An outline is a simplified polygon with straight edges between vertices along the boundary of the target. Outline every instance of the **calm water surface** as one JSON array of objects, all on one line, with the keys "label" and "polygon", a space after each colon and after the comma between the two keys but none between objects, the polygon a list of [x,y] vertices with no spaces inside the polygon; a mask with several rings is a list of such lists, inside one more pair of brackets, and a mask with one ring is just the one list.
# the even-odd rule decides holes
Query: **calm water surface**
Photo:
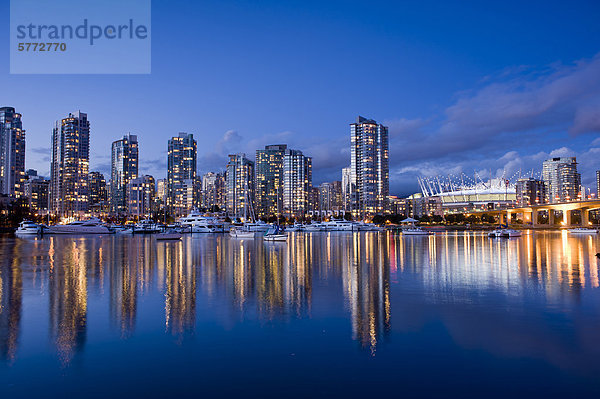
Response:
[{"label": "calm water surface", "polygon": [[288,243],[236,240],[223,235],[186,236],[182,242],[156,242],[152,236],[51,237],[22,239],[0,235],[0,397],[61,397],[68,394],[84,397],[231,397],[401,397],[598,397],[600,393],[600,336],[599,239],[595,237],[572,237],[563,232],[533,232],[516,239],[490,239],[482,233],[444,233],[429,237],[404,237],[386,233],[339,233],[293,234]]}]

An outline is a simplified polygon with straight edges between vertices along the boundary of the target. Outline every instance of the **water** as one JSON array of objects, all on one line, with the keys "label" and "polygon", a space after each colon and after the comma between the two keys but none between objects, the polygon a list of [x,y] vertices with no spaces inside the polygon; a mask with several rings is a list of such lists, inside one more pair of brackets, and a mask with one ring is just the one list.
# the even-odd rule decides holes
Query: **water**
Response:
[{"label": "water", "polygon": [[482,233],[445,233],[429,237],[403,237],[387,233],[339,233],[293,234],[288,243],[234,240],[222,235],[186,236],[182,242],[157,242],[151,236],[53,237],[17,239],[6,235],[0,237],[0,397],[62,397],[67,394],[88,397],[214,397],[347,397],[504,397],[508,396],[549,397],[599,396],[600,392],[600,334],[599,237],[571,237],[565,232],[534,232],[515,239],[489,239]]}]

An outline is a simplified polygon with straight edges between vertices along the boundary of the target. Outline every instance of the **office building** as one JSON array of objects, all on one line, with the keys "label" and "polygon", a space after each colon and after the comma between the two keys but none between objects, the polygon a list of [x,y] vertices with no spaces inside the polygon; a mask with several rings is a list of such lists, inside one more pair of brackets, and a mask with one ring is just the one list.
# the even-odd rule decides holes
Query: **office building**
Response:
[{"label": "office building", "polygon": [[355,199],[354,197],[356,192],[355,187],[355,183],[352,179],[352,169],[350,166],[342,169],[342,193],[344,212],[352,212],[352,204]]},{"label": "office building", "polygon": [[129,181],[127,188],[127,192],[128,214],[137,218],[138,219],[142,219],[150,217],[154,209],[153,209],[156,194],[155,179],[149,175],[145,175],[136,178]]},{"label": "office building", "polygon": [[282,208],[283,194],[283,160],[284,154],[288,145],[267,145],[264,149],[256,151],[255,180],[255,198],[257,214],[258,217],[264,217],[275,216],[278,212],[280,213]]},{"label": "office building", "polygon": [[49,192],[50,180],[36,175],[27,180],[24,185],[24,196],[28,199],[30,211],[37,215],[46,214],[48,210],[49,200]]},{"label": "office building", "polygon": [[55,123],[52,135],[52,159],[51,163],[50,204],[51,212],[61,217],[82,216],[89,210],[89,154],[90,124],[85,113],[78,111]]},{"label": "office building", "polygon": [[219,173],[209,172],[204,175],[202,179],[202,207],[211,210],[216,210],[217,208],[220,210],[224,210],[226,201],[225,200],[226,196],[225,183],[225,173]]},{"label": "office building", "polygon": [[287,149],[284,154],[283,161],[283,213],[285,217],[300,218],[304,218],[309,209],[309,192],[312,186],[312,158],[304,156],[302,152],[298,150]]},{"label": "office building", "polygon": [[547,185],[548,195],[550,203],[574,201],[579,198],[581,182],[581,176],[577,171],[577,163],[575,157],[555,157],[547,160],[543,162],[543,169],[542,173],[543,179]]},{"label": "office building", "polygon": [[111,160],[111,188],[110,209],[112,214],[126,214],[128,209],[127,192],[127,187],[129,182],[138,177],[139,154],[137,135],[126,134],[123,138],[112,143]]},{"label": "office building", "polygon": [[229,156],[229,161],[226,168],[226,209],[231,218],[237,218],[252,219],[255,217],[253,204],[254,192],[254,162],[248,159],[245,154],[233,154]]},{"label": "office building", "polygon": [[170,212],[177,216],[185,215],[193,208],[199,205],[200,189],[199,182],[197,178],[197,143],[192,134],[184,133],[180,133],[168,141],[168,167],[166,191],[166,205]]},{"label": "office building", "polygon": [[13,107],[2,107],[0,110],[0,194],[8,195],[14,198],[18,198],[24,195],[25,171],[25,132],[22,127],[21,114],[17,113]]},{"label": "office building", "polygon": [[389,155],[388,128],[374,121],[358,116],[355,123],[350,124],[351,132],[351,173],[350,180],[354,187],[354,197],[352,203],[353,215],[362,217],[377,214],[382,214],[386,211],[389,194]]},{"label": "office building", "polygon": [[547,203],[548,199],[548,195],[547,186],[545,181],[532,178],[521,178],[516,183],[516,198],[517,206],[527,206]]}]

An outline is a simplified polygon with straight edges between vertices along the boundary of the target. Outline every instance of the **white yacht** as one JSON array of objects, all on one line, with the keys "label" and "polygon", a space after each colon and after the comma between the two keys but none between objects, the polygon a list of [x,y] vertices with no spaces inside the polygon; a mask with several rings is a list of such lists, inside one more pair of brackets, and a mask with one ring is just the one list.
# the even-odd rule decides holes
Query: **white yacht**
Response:
[{"label": "white yacht", "polygon": [[215,217],[209,216],[205,216],[197,210],[192,210],[188,216],[180,218],[179,222],[184,231],[194,233],[221,233],[225,231],[223,221]]},{"label": "white yacht", "polygon": [[100,220],[96,218],[91,219],[82,221],[75,221],[68,224],[60,225],[54,225],[49,227],[45,233],[52,234],[110,234],[111,232]]},{"label": "white yacht", "polygon": [[287,227],[286,230],[292,232],[299,232],[304,230],[305,228],[303,224],[295,222],[292,226]]},{"label": "white yacht", "polygon": [[15,233],[17,236],[32,235],[36,235],[41,233],[43,228],[39,225],[38,225],[33,222],[27,220],[23,220],[19,225]]},{"label": "white yacht", "polygon": [[248,231],[264,232],[268,231],[271,226],[267,223],[263,221],[259,220],[255,222],[248,222],[244,223],[244,228]]},{"label": "white yacht", "polygon": [[304,231],[309,232],[314,232],[323,231],[326,229],[325,228],[321,223],[317,223],[313,222],[312,223],[305,225],[304,226]]},{"label": "white yacht", "polygon": [[423,236],[432,235],[433,233],[429,231],[423,230],[422,228],[415,226],[411,227],[410,227],[402,229],[402,234],[404,235],[419,236]]},{"label": "white yacht", "polygon": [[340,220],[332,219],[331,221],[327,222],[323,222],[322,224],[325,228],[325,230],[330,231],[350,231],[357,230],[357,227],[353,222],[344,220]]},{"label": "white yacht", "polygon": [[567,231],[571,234],[588,235],[593,234],[597,234],[599,230],[591,228],[586,228],[582,227],[580,228],[576,228],[570,229]]},{"label": "white yacht", "polygon": [[134,225],[133,229],[133,233],[136,234],[146,234],[157,233],[161,231],[160,227],[155,222],[150,219],[146,219],[140,221]]},{"label": "white yacht", "polygon": [[488,233],[488,236],[494,238],[501,238],[519,237],[522,235],[521,231],[517,230],[509,229],[497,229]]},{"label": "white yacht", "polygon": [[373,223],[363,222],[364,221],[360,221],[355,223],[355,227],[360,231],[383,231],[383,228]]},{"label": "white yacht", "polygon": [[283,232],[279,226],[275,226],[270,228],[267,232],[265,232],[263,236],[263,240],[267,241],[271,241],[282,242],[287,241],[287,235]]},{"label": "white yacht", "polygon": [[242,228],[232,226],[229,231],[229,235],[234,238],[253,239],[254,239],[255,233],[256,232],[245,230]]}]

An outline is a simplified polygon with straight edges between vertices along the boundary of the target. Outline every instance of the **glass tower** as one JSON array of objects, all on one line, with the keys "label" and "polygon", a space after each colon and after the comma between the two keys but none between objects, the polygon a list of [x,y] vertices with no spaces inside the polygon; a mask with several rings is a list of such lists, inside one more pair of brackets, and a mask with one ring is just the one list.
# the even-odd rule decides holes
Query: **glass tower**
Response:
[{"label": "glass tower", "polygon": [[274,216],[282,210],[283,192],[283,160],[284,154],[288,145],[267,145],[264,150],[256,150],[256,169],[255,198],[258,217],[265,217]]},{"label": "glass tower", "polygon": [[137,135],[126,134],[123,138],[112,143],[111,168],[111,213],[116,214],[122,214],[127,213],[128,208],[127,197],[127,186],[130,181],[138,177],[139,153]]},{"label": "glass tower", "polygon": [[577,171],[577,163],[575,157],[555,157],[547,160],[543,162],[543,180],[547,183],[548,187],[549,202],[553,203],[573,201],[578,199],[580,192],[581,180],[581,176]]},{"label": "glass tower", "polygon": [[3,194],[18,198],[24,195],[24,184],[26,179],[24,167],[25,167],[25,132],[22,128],[21,115],[15,112],[15,109],[11,107],[2,107],[0,110],[0,194]]},{"label": "glass tower", "polygon": [[197,143],[192,134],[184,133],[179,133],[178,136],[174,137],[168,141],[168,162],[166,204],[169,210],[176,215],[183,215],[193,208],[198,206],[199,198],[197,186]]},{"label": "glass tower", "polygon": [[386,212],[389,193],[389,151],[388,128],[374,121],[358,116],[355,123],[350,124],[351,132],[351,167],[350,184],[354,184],[354,191],[352,201],[352,209],[355,216],[363,217]]},{"label": "glass tower", "polygon": [[286,217],[299,218],[304,218],[309,209],[309,194],[312,187],[312,158],[304,156],[302,152],[298,150],[287,149],[284,154],[283,161],[283,212]]},{"label": "glass tower", "polygon": [[52,135],[52,150],[50,198],[52,212],[59,216],[81,216],[89,210],[89,153],[90,125],[86,114],[78,111],[61,120],[56,122]]}]

